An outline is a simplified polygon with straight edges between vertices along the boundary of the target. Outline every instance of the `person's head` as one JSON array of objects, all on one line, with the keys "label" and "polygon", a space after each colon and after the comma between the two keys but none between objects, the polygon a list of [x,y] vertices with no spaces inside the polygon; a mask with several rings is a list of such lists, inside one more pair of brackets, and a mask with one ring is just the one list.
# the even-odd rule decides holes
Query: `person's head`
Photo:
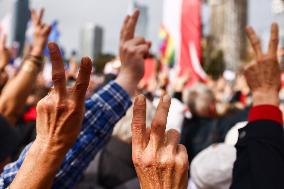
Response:
[{"label": "person's head", "polygon": [[215,97],[213,93],[206,85],[198,83],[193,86],[187,91],[185,91],[184,98],[183,100],[188,107],[191,112],[193,116],[209,117],[213,117],[216,116],[216,102]]}]

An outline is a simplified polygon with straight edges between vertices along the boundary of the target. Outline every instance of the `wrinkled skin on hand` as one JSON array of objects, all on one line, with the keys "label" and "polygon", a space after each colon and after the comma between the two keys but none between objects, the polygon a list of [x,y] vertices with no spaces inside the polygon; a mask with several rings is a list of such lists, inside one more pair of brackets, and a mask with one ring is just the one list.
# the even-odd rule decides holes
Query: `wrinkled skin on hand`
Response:
[{"label": "wrinkled skin on hand", "polygon": [[54,85],[54,87],[50,93],[37,104],[37,118],[36,122],[37,130],[37,134],[36,141],[47,147],[49,149],[54,149],[56,153],[66,153],[75,141],[80,132],[84,111],[84,104],[86,91],[89,83],[92,67],[90,58],[82,58],[78,77],[74,87],[70,89],[66,89],[66,81],[63,61],[58,46],[54,43],[49,43],[49,47],[52,65],[52,78]]},{"label": "wrinkled skin on hand", "polygon": [[151,129],[146,130],[146,100],[144,96],[140,95],[135,99],[132,126],[132,157],[140,183],[141,189],[186,189],[188,182],[188,157],[187,152],[184,146],[180,144],[178,144],[180,135],[176,130],[165,131],[166,127],[167,117],[170,105],[170,97],[167,95],[161,98],[158,108],[152,123]]},{"label": "wrinkled skin on hand", "polygon": [[259,39],[253,29],[249,26],[246,30],[249,40],[256,54],[256,61],[248,65],[245,69],[245,76],[248,84],[251,90],[256,101],[256,105],[260,103],[263,104],[263,100],[267,101],[266,103],[274,105],[278,105],[278,95],[281,85],[281,72],[279,64],[277,57],[277,51],[279,38],[278,25],[274,23],[271,27],[271,35],[269,44],[269,48],[267,53],[263,53],[261,47],[261,43]]}]

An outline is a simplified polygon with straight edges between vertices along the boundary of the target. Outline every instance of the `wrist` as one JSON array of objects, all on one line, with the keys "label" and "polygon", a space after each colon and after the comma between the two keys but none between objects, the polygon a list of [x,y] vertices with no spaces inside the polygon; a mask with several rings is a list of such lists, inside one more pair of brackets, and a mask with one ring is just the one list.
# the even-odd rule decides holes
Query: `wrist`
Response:
[{"label": "wrist", "polygon": [[36,157],[31,159],[37,160],[36,161],[35,163],[39,165],[43,165],[40,167],[44,170],[47,169],[49,170],[49,174],[52,174],[57,172],[64,158],[64,155],[57,153],[53,153],[55,152],[51,149],[45,147],[47,146],[43,145],[36,140],[35,140],[30,149],[28,153],[29,156],[32,157]]},{"label": "wrist", "polygon": [[39,153],[44,155],[49,158],[51,162],[55,163],[59,163],[64,159],[66,152],[67,154],[68,149],[63,148],[57,145],[51,144],[48,142],[44,140],[42,140],[38,138],[37,137],[33,144],[35,151],[37,151]]},{"label": "wrist", "polygon": [[134,74],[134,75],[128,72],[122,71],[121,71],[115,81],[131,96],[133,96],[135,93],[138,84],[141,79],[142,78],[138,77]]},{"label": "wrist", "polygon": [[280,102],[279,97],[279,92],[277,90],[273,90],[269,91],[268,90],[264,91],[254,91],[252,95],[253,105],[253,106],[264,105],[268,105],[279,106]]},{"label": "wrist", "polygon": [[42,56],[43,55],[43,51],[44,47],[35,46],[34,48],[33,46],[31,53],[29,53],[33,56]]}]

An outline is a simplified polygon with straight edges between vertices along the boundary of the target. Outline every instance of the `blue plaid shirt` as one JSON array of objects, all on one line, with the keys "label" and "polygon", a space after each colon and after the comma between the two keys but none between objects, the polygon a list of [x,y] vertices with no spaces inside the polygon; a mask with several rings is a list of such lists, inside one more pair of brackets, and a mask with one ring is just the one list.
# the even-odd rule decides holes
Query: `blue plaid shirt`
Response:
[{"label": "blue plaid shirt", "polygon": [[[74,187],[81,177],[88,165],[94,158],[96,154],[106,143],[110,137],[115,123],[124,115],[131,104],[131,100],[129,96],[119,85],[112,81],[97,93],[93,95],[90,99],[85,102],[86,109],[82,129],[76,142],[66,155],[60,169],[54,178],[53,188],[58,189],[69,189]],[[0,189],[8,187],[15,177],[24,160],[26,154],[31,145],[30,143],[23,151],[17,161],[9,164],[5,167],[1,175],[0,182]]]}]

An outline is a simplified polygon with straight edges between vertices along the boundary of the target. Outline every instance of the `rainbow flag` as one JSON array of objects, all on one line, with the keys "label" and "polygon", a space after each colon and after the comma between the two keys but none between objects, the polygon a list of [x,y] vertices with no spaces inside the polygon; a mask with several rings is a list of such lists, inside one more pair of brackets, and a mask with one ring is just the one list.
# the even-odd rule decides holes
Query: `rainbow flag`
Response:
[{"label": "rainbow flag", "polygon": [[175,48],[174,41],[172,37],[169,32],[164,28],[166,27],[161,26],[159,34],[160,46],[159,51],[160,49],[160,55],[162,63],[170,66],[171,68],[174,67],[175,61]]}]

